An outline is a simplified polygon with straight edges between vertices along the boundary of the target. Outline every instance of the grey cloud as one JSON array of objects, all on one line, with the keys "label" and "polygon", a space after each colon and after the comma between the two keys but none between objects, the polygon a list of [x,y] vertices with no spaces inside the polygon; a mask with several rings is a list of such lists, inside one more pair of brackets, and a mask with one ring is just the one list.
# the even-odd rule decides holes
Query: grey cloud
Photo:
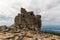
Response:
[{"label": "grey cloud", "polygon": [[8,21],[14,19],[11,17],[7,17],[3,15],[0,15],[0,20],[4,20]]},{"label": "grey cloud", "polygon": [[59,4],[60,6],[60,0],[56,1],[58,2],[54,2],[52,3],[47,5],[47,9],[50,9],[58,6]]}]

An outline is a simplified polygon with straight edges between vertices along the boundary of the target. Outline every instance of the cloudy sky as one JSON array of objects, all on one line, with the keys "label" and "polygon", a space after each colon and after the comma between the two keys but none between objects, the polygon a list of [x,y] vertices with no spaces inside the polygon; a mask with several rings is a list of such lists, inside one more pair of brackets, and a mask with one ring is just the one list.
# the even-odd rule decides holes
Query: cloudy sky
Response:
[{"label": "cloudy sky", "polygon": [[32,11],[30,10],[35,11],[33,12],[37,15],[42,15],[42,24],[43,26],[48,25],[60,25],[60,0],[0,0],[0,25],[10,25],[14,23],[14,18],[20,11],[21,6],[22,7],[27,9],[28,11]]}]

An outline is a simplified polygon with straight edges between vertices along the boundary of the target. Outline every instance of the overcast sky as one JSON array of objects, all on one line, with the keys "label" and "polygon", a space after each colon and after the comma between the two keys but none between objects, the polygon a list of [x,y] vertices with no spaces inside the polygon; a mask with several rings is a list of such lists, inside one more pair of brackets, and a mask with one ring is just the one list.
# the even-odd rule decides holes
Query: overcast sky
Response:
[{"label": "overcast sky", "polygon": [[0,25],[10,25],[14,23],[14,18],[20,11],[20,9],[21,7],[26,8],[29,12],[30,10],[35,11],[33,12],[37,15],[38,13],[38,15],[42,15],[42,24],[43,26],[48,25],[60,25],[60,0],[0,0]]}]

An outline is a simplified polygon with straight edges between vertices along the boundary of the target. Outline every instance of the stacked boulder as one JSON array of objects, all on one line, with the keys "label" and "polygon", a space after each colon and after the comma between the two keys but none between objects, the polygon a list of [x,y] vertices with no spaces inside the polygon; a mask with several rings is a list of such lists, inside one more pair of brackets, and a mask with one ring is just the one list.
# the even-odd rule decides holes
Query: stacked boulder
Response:
[{"label": "stacked boulder", "polygon": [[32,30],[39,31],[41,27],[41,15],[34,15],[33,11],[28,12],[23,8],[21,8],[21,13],[17,13],[19,14],[15,17],[14,21],[15,23],[14,22],[15,27],[18,26],[21,28],[25,28],[26,30],[26,28],[30,30]]}]

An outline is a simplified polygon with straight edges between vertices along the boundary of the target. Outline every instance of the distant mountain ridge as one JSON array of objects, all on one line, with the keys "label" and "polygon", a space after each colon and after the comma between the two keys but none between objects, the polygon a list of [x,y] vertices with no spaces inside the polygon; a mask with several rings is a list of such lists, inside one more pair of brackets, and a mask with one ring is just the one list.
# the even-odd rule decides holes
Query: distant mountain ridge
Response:
[{"label": "distant mountain ridge", "polygon": [[47,26],[42,26],[41,30],[44,31],[53,31],[60,32],[60,25],[49,25]]}]

